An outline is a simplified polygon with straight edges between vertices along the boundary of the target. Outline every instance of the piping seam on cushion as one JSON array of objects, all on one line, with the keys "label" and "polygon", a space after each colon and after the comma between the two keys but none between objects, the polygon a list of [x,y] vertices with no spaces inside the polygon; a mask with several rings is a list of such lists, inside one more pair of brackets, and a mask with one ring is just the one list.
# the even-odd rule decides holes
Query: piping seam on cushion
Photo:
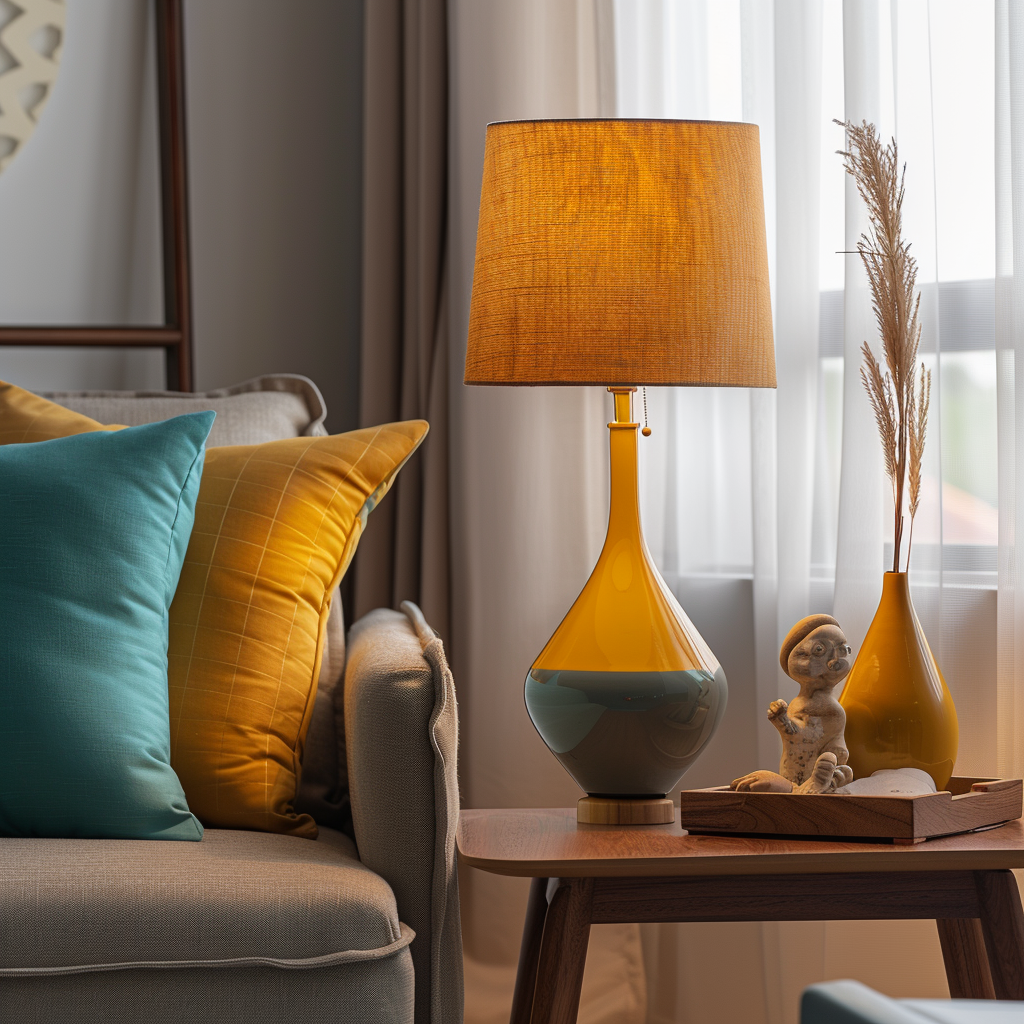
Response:
[{"label": "piping seam on cushion", "polygon": [[409,946],[417,933],[400,921],[400,938],[386,946],[367,950],[348,950],[310,958],[292,959],[281,959],[269,957],[246,957],[216,960],[145,961],[47,967],[0,967],[0,978],[55,976],[142,969],[224,968],[262,966],[288,970],[304,970],[330,967],[386,958]]}]

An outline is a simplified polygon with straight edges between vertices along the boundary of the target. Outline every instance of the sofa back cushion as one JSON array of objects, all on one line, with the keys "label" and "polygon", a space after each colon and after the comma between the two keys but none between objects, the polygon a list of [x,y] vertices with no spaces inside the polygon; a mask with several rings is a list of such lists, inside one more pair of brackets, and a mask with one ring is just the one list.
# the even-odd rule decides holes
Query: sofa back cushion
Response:
[{"label": "sofa back cushion", "polygon": [[170,761],[167,677],[168,617],[192,527],[212,412],[200,412],[155,424],[108,432],[84,432],[57,440],[0,446],[0,750],[0,833],[10,836],[200,839],[203,830],[191,813]]},{"label": "sofa back cushion", "polygon": [[207,447],[255,444],[292,437],[325,435],[326,408],[320,391],[309,379],[298,375],[279,374],[259,377],[234,386],[198,393],[155,391],[69,391],[44,393],[44,398],[102,424],[136,425],[160,420],[197,410],[214,410],[217,414]]}]

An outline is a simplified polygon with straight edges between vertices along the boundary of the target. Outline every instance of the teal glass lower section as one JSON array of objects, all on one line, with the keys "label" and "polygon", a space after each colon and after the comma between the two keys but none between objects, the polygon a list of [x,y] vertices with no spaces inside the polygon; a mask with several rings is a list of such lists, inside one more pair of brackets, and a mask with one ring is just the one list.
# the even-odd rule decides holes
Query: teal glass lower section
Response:
[{"label": "teal glass lower section", "polygon": [[665,795],[670,791],[712,738],[727,704],[727,681],[721,666],[715,673],[697,670],[657,672],[605,672],[531,669],[526,678],[525,699],[530,718],[546,744],[582,789],[592,795]]}]

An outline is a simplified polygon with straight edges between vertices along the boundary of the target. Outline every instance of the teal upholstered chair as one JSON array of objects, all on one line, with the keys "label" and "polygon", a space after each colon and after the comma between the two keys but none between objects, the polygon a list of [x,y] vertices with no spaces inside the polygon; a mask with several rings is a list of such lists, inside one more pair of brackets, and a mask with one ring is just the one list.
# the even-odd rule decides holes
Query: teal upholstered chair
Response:
[{"label": "teal upholstered chair", "polygon": [[800,1024],[1021,1024],[1024,1020],[1024,1002],[984,1000],[895,1000],[881,994],[856,981],[842,980],[812,985],[805,991],[802,998]]}]

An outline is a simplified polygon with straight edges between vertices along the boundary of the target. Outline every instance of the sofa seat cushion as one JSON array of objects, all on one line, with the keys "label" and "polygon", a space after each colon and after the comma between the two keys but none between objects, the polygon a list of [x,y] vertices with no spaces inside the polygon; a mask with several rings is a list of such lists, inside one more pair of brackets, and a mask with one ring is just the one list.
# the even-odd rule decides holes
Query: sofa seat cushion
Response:
[{"label": "sofa seat cushion", "polygon": [[325,828],[317,841],[277,834],[208,829],[201,843],[112,840],[0,839],[0,977],[130,968],[262,964],[289,968],[322,967],[392,955],[410,943],[414,933],[399,922],[394,895],[386,882],[358,861],[351,839]]}]

